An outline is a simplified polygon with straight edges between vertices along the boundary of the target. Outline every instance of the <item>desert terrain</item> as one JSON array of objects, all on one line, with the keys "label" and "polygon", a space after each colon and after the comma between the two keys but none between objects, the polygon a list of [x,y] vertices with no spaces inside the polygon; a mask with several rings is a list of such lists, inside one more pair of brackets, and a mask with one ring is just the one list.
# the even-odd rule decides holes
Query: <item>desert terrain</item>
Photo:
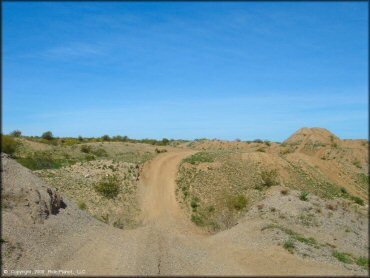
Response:
[{"label": "desert terrain", "polygon": [[[109,137],[98,140],[62,138],[45,139],[21,136],[17,137],[7,136],[2,151],[2,226],[1,245],[3,275],[254,275],[368,275],[368,213],[369,173],[368,140],[342,140],[324,128],[301,128],[281,143],[260,140],[248,141],[229,141],[202,139],[191,141],[177,140],[145,141],[115,140]],[[5,146],[14,145],[8,152]]]}]

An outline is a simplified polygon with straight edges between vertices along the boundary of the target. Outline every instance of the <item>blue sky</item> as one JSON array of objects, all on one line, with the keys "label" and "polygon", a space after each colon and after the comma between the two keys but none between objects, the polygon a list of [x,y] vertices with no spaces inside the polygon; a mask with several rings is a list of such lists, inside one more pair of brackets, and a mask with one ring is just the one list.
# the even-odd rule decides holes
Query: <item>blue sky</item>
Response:
[{"label": "blue sky", "polygon": [[97,2],[29,2],[4,2],[3,8],[3,133],[18,129],[27,135],[38,135],[50,129],[57,136],[77,136],[126,135],[132,138],[209,138],[253,140],[257,138],[281,141],[301,127],[325,127],[341,138],[368,138],[368,2],[362,2],[276,2],[171,2],[167,3]]}]

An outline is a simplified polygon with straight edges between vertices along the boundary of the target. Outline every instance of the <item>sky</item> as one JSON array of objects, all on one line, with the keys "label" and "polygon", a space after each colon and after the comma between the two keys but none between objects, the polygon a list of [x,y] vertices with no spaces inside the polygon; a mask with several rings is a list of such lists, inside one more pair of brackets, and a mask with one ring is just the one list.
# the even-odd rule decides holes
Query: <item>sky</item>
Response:
[{"label": "sky", "polygon": [[145,2],[3,2],[3,58],[2,125],[4,134],[19,128],[24,135],[39,135],[50,129],[55,136],[79,136],[126,135],[132,138],[165,138],[186,139],[205,138],[283,141],[301,127],[324,127],[343,139],[368,138],[368,2]]}]

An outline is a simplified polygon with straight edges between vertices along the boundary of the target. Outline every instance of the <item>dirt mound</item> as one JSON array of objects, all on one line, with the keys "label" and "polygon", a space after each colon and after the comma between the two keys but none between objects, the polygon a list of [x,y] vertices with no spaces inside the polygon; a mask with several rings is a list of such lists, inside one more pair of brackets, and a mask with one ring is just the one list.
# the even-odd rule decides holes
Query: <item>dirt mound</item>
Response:
[{"label": "dirt mound", "polygon": [[55,215],[59,213],[60,209],[66,208],[66,205],[62,198],[54,189],[50,188],[38,178],[32,174],[29,170],[20,165],[3,153],[1,156],[2,162],[2,169],[4,178],[2,184],[3,207],[12,209],[14,213],[17,213],[25,222],[42,223],[51,215]]},{"label": "dirt mound", "polygon": [[331,144],[340,140],[338,137],[326,129],[324,128],[301,128],[290,136],[289,138],[284,141],[284,143],[291,144],[296,144],[296,145],[304,143],[305,144],[309,143],[326,144]]}]

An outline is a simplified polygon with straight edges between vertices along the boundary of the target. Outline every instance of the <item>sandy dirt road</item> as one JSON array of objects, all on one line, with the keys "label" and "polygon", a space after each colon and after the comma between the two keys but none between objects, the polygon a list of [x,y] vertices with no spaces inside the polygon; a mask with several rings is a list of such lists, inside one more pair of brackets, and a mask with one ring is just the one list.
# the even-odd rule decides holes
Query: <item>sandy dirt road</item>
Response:
[{"label": "sandy dirt road", "polygon": [[247,223],[238,225],[229,231],[225,231],[214,236],[209,236],[196,227],[191,221],[184,216],[176,201],[175,194],[175,181],[178,165],[183,158],[194,152],[187,150],[177,150],[161,154],[145,165],[142,172],[139,191],[142,214],[143,226],[134,230],[121,230],[108,226],[91,229],[87,226],[85,235],[77,235],[69,239],[74,249],[66,254],[61,251],[55,254],[60,258],[50,257],[50,263],[54,262],[53,266],[60,269],[85,270],[87,275],[274,275],[307,275],[350,274],[335,266],[308,260],[290,254],[280,247],[276,246],[265,248],[258,248],[246,245],[245,241],[239,243],[233,236],[232,230],[243,228]]}]

